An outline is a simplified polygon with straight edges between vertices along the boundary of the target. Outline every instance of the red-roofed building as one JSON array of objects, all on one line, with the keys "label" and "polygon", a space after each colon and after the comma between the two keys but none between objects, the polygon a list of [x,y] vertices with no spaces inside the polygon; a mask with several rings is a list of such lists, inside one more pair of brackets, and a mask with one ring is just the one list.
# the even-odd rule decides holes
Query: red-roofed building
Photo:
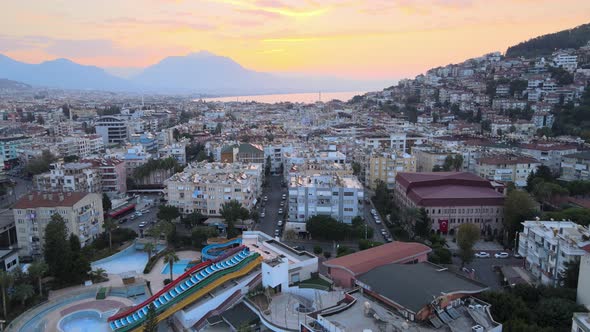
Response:
[{"label": "red-roofed building", "polygon": [[427,255],[433,250],[427,246],[420,243],[406,242],[401,242],[397,241],[329,260],[322,264],[328,268],[328,273],[337,285],[342,287],[349,288],[354,286],[356,277],[369,271],[377,267],[394,263],[402,264],[423,262],[427,260]]},{"label": "red-roofed building", "polygon": [[468,172],[441,172],[407,173],[397,173],[394,196],[399,206],[407,208],[424,208],[432,221],[432,230],[445,234],[465,223],[471,223],[479,225],[481,229],[489,230],[496,233],[502,226],[503,216],[504,195],[495,190],[490,181]]}]

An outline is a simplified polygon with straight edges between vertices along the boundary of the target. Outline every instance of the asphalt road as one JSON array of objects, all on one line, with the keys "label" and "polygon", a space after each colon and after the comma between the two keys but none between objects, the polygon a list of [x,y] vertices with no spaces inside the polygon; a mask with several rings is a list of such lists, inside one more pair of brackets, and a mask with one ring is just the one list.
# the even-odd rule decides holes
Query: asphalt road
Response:
[{"label": "asphalt road", "polygon": [[288,194],[288,189],[281,186],[281,176],[269,176],[269,185],[263,189],[262,197],[267,196],[269,201],[262,200],[259,210],[259,214],[264,211],[265,216],[260,218],[257,226],[257,230],[261,231],[271,236],[274,236],[275,231],[278,227],[277,224],[279,219],[285,222],[286,218],[286,212],[288,208],[287,203],[288,200],[285,200],[285,205],[283,208],[283,215],[279,215],[278,212],[282,198],[282,194]]}]

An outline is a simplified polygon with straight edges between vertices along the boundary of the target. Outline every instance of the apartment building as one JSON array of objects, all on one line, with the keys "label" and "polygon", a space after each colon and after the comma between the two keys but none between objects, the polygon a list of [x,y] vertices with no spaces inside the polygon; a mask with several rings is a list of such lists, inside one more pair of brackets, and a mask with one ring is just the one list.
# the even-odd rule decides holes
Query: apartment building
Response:
[{"label": "apartment building", "polygon": [[145,164],[152,159],[152,154],[147,152],[143,145],[139,145],[127,148],[126,152],[123,157],[125,164],[126,174],[132,175],[137,167],[139,167]]},{"label": "apartment building", "polygon": [[103,193],[122,194],[127,193],[127,184],[126,186],[127,175],[125,163],[125,160],[112,157],[110,158],[104,158],[86,159],[79,161],[82,163],[91,163],[95,169],[97,169],[101,178],[101,190]]},{"label": "apartment building", "polygon": [[87,157],[93,154],[97,154],[104,149],[104,144],[101,136],[97,135],[86,135],[84,136],[65,137],[61,139],[58,139],[57,143],[59,152],[63,156],[71,156],[73,155],[81,157]]},{"label": "apartment building", "polygon": [[92,163],[85,162],[79,163],[57,163],[51,164],[49,172],[37,175],[33,179],[33,184],[36,190],[43,192],[89,192],[100,193],[102,188],[101,178],[98,170],[94,168]]},{"label": "apartment building", "polygon": [[399,172],[396,177],[394,197],[400,207],[411,208],[424,208],[432,221],[432,230],[445,234],[457,228],[462,224],[467,223],[476,224],[483,230],[489,230],[496,233],[502,228],[503,217],[504,195],[495,190],[489,181],[474,174],[465,172],[437,172],[409,173]]},{"label": "apartment building", "polygon": [[577,148],[575,145],[571,145],[559,143],[550,143],[552,142],[545,143],[533,142],[535,143],[521,144],[520,149],[521,153],[530,156],[539,161],[543,165],[549,167],[554,174],[559,174],[563,156],[575,153],[577,152]]},{"label": "apartment building", "polygon": [[388,135],[372,134],[367,134],[364,138],[364,146],[367,148],[378,149],[385,148],[389,148],[404,152],[406,151],[406,133],[393,133]]},{"label": "apartment building", "polygon": [[579,225],[571,221],[549,221],[531,220],[521,223],[524,227],[522,232],[518,235],[518,253],[525,258],[525,268],[531,272],[535,277],[545,285],[554,286],[558,286],[560,273],[565,270],[567,262],[580,261],[580,258],[589,254],[587,251],[590,245],[590,231],[587,227]]},{"label": "apartment building", "polygon": [[571,72],[575,71],[578,65],[577,59],[577,55],[571,55],[567,53],[563,52],[556,52],[558,53],[554,54],[553,61],[554,66],[562,68],[570,72]]},{"label": "apartment building", "polygon": [[183,166],[187,164],[186,149],[186,142],[180,142],[178,143],[173,143],[160,148],[158,152],[161,158],[163,159],[171,157],[175,159],[179,164]]},{"label": "apartment building", "polygon": [[416,172],[431,172],[436,166],[443,167],[446,157],[450,155],[455,155],[456,153],[447,150],[443,150],[431,147],[412,147],[412,155],[415,156],[416,162]]},{"label": "apartment building", "polygon": [[287,144],[275,144],[269,145],[264,147],[264,151],[265,161],[269,156],[271,161],[270,165],[270,169],[271,173],[278,173],[284,164],[284,156],[289,155],[293,153],[295,148],[293,145]]},{"label": "apartment building", "polygon": [[129,136],[129,126],[128,122],[124,119],[120,117],[114,116],[104,116],[96,121],[95,125],[96,133],[101,136],[105,145],[112,144],[123,144],[128,140]]},{"label": "apartment building", "polygon": [[204,162],[189,164],[183,172],[174,175],[164,182],[167,196],[168,204],[178,207],[183,214],[198,212],[210,216],[219,216],[222,205],[231,200],[236,200],[248,209],[252,209],[257,202],[261,189],[263,170],[262,164],[230,163],[211,163]]},{"label": "apartment building", "polygon": [[372,153],[365,166],[365,175],[366,183],[373,191],[376,187],[377,181],[382,181],[387,185],[388,189],[393,190],[395,183],[395,177],[398,172],[416,172],[416,158],[409,154],[402,152],[397,152],[394,150],[387,150],[378,152]]},{"label": "apartment building", "polygon": [[481,177],[489,180],[507,182],[512,182],[518,187],[526,187],[528,175],[532,172],[534,173],[541,164],[539,161],[531,157],[514,155],[495,155],[477,159],[475,170],[475,173]]},{"label": "apartment building", "polygon": [[45,229],[53,214],[58,214],[64,219],[69,233],[74,234],[79,237],[80,241],[83,246],[89,243],[102,232],[103,218],[102,196],[96,193],[79,192],[49,193],[34,192],[24,196],[15,203],[13,210],[19,246],[19,256],[41,256],[44,240]]},{"label": "apartment building", "polygon": [[363,186],[355,176],[320,175],[316,174],[311,176],[291,176],[288,181],[289,199],[288,213],[290,222],[304,223],[310,218],[317,215],[328,215],[341,222],[350,224],[353,218],[362,214],[364,194]]},{"label": "apartment building", "polygon": [[235,144],[223,147],[221,150],[221,162],[228,163],[238,162],[247,163],[258,163],[263,164],[266,162],[265,157],[264,148],[259,145],[248,143],[242,143],[240,144]]},{"label": "apartment building", "polygon": [[577,152],[579,153],[568,154],[562,156],[560,178],[565,181],[569,181],[582,180],[586,181],[590,180],[590,152]]}]

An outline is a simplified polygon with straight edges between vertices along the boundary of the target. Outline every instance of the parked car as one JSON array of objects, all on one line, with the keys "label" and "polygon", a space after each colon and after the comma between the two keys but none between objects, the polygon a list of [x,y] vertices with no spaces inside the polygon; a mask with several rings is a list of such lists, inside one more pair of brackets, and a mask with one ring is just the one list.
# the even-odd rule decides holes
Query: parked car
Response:
[{"label": "parked car", "polygon": [[381,224],[381,220],[377,217],[375,217],[375,221],[377,224]]},{"label": "parked car", "polygon": [[382,228],[380,232],[381,232],[381,234],[385,236],[387,233],[385,230],[385,229]]},{"label": "parked car", "polygon": [[372,215],[376,215],[377,213],[375,209],[371,209],[371,213]]},{"label": "parked car", "polygon": [[282,196],[282,200],[286,200],[286,194],[283,194]]},{"label": "parked car", "polygon": [[277,229],[275,231],[275,237],[280,237],[280,231],[281,230]]},{"label": "parked car", "polygon": [[143,228],[148,224],[146,222],[141,222],[138,226],[140,227],[138,228]]},{"label": "parked car", "polygon": [[121,219],[119,220],[119,224],[122,224],[126,222],[127,221],[126,217],[125,219]]},{"label": "parked car", "polygon": [[480,258],[489,258],[490,256],[490,254],[486,252],[482,252],[484,251],[480,252],[479,252],[475,254],[475,257]]},{"label": "parked car", "polygon": [[304,251],[305,249],[303,246],[299,245],[298,246],[294,246],[293,249],[300,251]]},{"label": "parked car", "polygon": [[283,210],[281,207],[278,211],[279,216],[280,215],[283,214]]},{"label": "parked car", "polygon": [[263,202],[264,200],[265,202],[268,201],[268,196],[264,196],[263,198]]},{"label": "parked car", "polygon": [[494,255],[495,258],[502,258],[502,259],[510,257],[508,256],[510,255],[506,252],[499,252]]},{"label": "parked car", "polygon": [[142,212],[138,211],[134,214],[137,216],[142,216],[143,215]]},{"label": "parked car", "polygon": [[278,226],[281,227],[282,227],[283,223],[282,219],[281,221],[280,219],[277,223]]},{"label": "parked car", "polygon": [[284,207],[285,204],[284,201],[281,201],[280,203],[280,207]]},{"label": "parked car", "polygon": [[263,218],[265,217],[265,212],[263,212],[265,211],[261,212],[260,217]]},{"label": "parked car", "polygon": [[517,253],[512,256],[515,258],[524,258],[522,256]]},{"label": "parked car", "polygon": [[392,237],[387,237],[386,240],[387,244],[388,243],[394,242],[393,241]]}]

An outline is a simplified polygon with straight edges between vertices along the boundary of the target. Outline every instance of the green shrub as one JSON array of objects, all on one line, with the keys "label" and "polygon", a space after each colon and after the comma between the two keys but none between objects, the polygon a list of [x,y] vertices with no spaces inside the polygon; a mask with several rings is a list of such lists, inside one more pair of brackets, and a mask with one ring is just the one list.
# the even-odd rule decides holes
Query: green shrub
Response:
[{"label": "green shrub", "polygon": [[314,246],[313,250],[314,254],[321,254],[323,251],[322,247],[318,245]]},{"label": "green shrub", "polygon": [[147,263],[144,269],[143,273],[146,274],[150,273],[152,269],[160,258],[164,257],[167,253],[174,251],[173,249],[167,248],[152,256]]}]

